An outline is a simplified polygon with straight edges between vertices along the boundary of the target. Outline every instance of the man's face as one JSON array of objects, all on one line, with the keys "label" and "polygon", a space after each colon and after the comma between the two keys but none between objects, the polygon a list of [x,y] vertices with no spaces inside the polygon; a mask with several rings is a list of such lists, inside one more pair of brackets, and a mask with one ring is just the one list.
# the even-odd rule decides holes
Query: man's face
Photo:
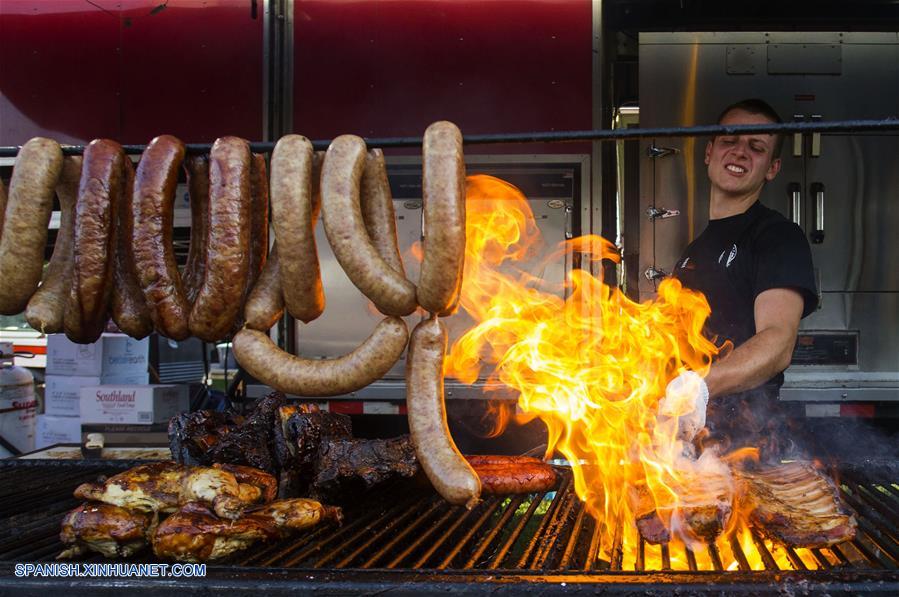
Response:
[{"label": "man's face", "polygon": [[[708,143],[705,154],[705,162],[708,167],[708,175],[713,187],[731,196],[740,197],[759,192],[765,181],[774,179],[780,168],[780,159],[772,159],[777,139],[774,135],[754,134],[737,136],[718,136]],[[772,122],[762,114],[751,114],[742,110],[733,110],[722,119],[721,124],[731,125],[744,124],[767,124]]]}]

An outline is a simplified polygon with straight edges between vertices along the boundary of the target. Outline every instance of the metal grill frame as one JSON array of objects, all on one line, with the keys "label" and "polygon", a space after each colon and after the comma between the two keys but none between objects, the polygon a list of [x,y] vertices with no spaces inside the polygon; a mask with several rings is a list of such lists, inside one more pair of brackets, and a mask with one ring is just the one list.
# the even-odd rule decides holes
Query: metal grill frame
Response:
[{"label": "metal grill frame", "polygon": [[[706,553],[714,570],[699,570],[695,554],[681,545],[661,546],[662,563],[670,566],[672,553],[684,554],[691,570],[643,571],[646,545],[640,542],[635,571],[624,571],[619,540],[609,561],[598,560],[595,523],[573,491],[570,472],[563,468],[559,489],[547,494],[487,498],[473,511],[446,504],[426,486],[402,482],[374,492],[348,509],[343,527],[321,526],[306,534],[270,544],[260,544],[207,568],[206,579],[101,578],[97,579],[15,578],[16,562],[50,562],[61,548],[56,536],[63,513],[77,504],[70,492],[79,483],[132,467],[137,461],[18,461],[0,461],[0,593],[39,594],[51,587],[74,587],[88,595],[125,590],[151,594],[194,588],[278,593],[299,590],[319,594],[351,591],[404,593],[489,591],[503,593],[606,592],[704,592],[751,593],[763,589],[899,594],[899,487],[876,479],[899,479],[899,463],[871,462],[840,466],[841,493],[859,521],[859,536],[853,542],[826,550],[810,550],[821,570],[808,570],[794,549],[784,549],[795,570],[780,570],[759,536],[753,536],[767,570],[751,571],[735,537],[729,542],[740,569],[726,572],[714,545]],[[146,552],[127,561],[154,562],[152,553]],[[97,554],[86,561],[110,562]],[[540,504],[549,505],[538,515]]]}]

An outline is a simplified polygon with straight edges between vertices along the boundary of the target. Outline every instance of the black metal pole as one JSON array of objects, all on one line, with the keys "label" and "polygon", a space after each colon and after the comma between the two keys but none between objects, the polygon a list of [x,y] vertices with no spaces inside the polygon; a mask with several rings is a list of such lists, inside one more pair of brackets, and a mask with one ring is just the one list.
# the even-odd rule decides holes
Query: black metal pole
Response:
[{"label": "black metal pole", "polygon": [[[792,133],[831,133],[899,131],[899,118],[891,117],[877,120],[857,120],[773,123],[752,125],[705,125],[689,127],[669,127],[617,129],[487,134],[473,134],[464,136],[465,145],[523,143],[543,143],[599,141],[669,137],[709,137],[717,135]],[[367,146],[384,148],[395,147],[419,147],[422,142],[422,137],[365,138]],[[251,142],[250,147],[253,152],[262,153],[273,151],[275,142]],[[210,150],[212,144],[186,144],[186,152],[192,154],[205,153]],[[1,146],[0,157],[13,157],[18,154],[19,146]],[[63,153],[67,155],[83,154],[84,145],[63,146]],[[145,145],[123,145],[125,152],[129,154],[138,154],[143,152]],[[312,142],[315,149],[326,149],[331,140],[317,140]]]}]

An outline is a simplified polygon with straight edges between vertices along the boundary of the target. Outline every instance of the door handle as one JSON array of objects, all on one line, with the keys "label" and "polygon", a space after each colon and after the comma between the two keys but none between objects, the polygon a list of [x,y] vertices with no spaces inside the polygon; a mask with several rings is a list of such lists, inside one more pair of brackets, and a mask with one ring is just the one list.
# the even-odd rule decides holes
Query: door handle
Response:
[{"label": "door handle", "polygon": [[[803,136],[801,132],[797,132],[793,134],[792,155],[794,157],[801,157],[802,155]],[[801,114],[793,114],[793,122],[800,122],[804,121],[805,116]]]},{"label": "door handle", "polygon": [[825,194],[825,187],[823,183],[815,182],[810,185],[810,192],[814,199],[814,208],[815,224],[814,229],[810,235],[812,242],[816,244],[822,243],[825,237],[824,222]]},{"label": "door handle", "polygon": [[801,226],[801,184],[794,182],[788,185],[787,190],[790,197],[790,218],[796,225]]},{"label": "door handle", "polygon": [[[817,159],[821,154],[821,132],[816,132],[812,134],[810,156]],[[815,114],[810,116],[813,123],[819,123],[822,119],[822,115]]]}]

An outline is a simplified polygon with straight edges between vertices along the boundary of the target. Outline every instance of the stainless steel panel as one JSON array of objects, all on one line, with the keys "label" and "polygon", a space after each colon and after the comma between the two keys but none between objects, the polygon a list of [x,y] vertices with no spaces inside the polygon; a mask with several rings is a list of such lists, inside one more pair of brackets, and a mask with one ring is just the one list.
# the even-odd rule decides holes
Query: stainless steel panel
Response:
[{"label": "stainless steel panel", "polygon": [[842,71],[842,46],[838,44],[772,44],[767,46],[767,74],[800,74],[804,75],[813,74],[839,75]]},{"label": "stainless steel panel", "polygon": [[[672,33],[640,35],[640,103],[642,127],[711,124],[724,106],[746,97],[763,97],[788,121],[798,114],[807,121],[817,114],[827,120],[894,117],[899,111],[899,38],[897,34],[789,33]],[[859,372],[897,372],[899,366],[899,246],[894,239],[899,223],[899,137],[886,135],[824,135],[820,142],[820,157],[812,157],[811,135],[804,136],[801,155],[793,157],[788,138],[783,148],[781,173],[763,189],[762,202],[790,217],[791,183],[801,191],[800,218],[807,234],[812,235],[817,218],[813,185],[820,182],[826,190],[823,218],[825,225],[823,242],[811,246],[822,295],[821,308],[801,323],[804,330],[860,330]],[[670,272],[681,251],[707,224],[709,191],[704,159],[707,139],[660,139],[656,142],[681,151],[663,158],[644,157],[653,140],[642,142],[640,212],[653,205],[682,211],[680,218],[640,222],[640,270],[652,267]],[[728,52],[740,45],[743,55],[767,55],[767,46],[780,43],[777,53],[797,44],[840,44],[841,75],[768,75],[765,69],[728,75]],[[655,284],[641,277],[640,296],[644,299],[654,295]],[[796,53],[796,70],[817,68],[813,59],[803,63],[803,52]]]},{"label": "stainless steel panel", "polygon": [[[589,188],[589,157],[584,155],[552,156],[466,156],[468,174],[483,173],[493,175],[518,185],[525,192],[544,240],[543,248],[529,262],[516,264],[521,270],[560,287],[572,264],[561,260],[540,265],[559,243],[572,236],[572,209],[584,202]],[[316,232],[326,303],[323,315],[307,325],[297,321],[296,334],[299,355],[311,358],[332,358],[349,352],[364,340],[383,317],[351,282],[335,258],[319,221]],[[408,279],[418,281],[419,264],[411,249],[421,238],[420,160],[416,158],[388,158],[388,173],[394,193],[399,245]],[[403,383],[395,383],[405,377],[405,355],[380,382],[353,395],[373,399],[402,398]],[[451,343],[460,337],[474,322],[461,310],[444,320],[449,328]],[[446,388],[448,397],[480,396],[483,390],[483,380],[474,389],[464,386]],[[420,312],[405,318],[410,330],[423,318]]]}]

